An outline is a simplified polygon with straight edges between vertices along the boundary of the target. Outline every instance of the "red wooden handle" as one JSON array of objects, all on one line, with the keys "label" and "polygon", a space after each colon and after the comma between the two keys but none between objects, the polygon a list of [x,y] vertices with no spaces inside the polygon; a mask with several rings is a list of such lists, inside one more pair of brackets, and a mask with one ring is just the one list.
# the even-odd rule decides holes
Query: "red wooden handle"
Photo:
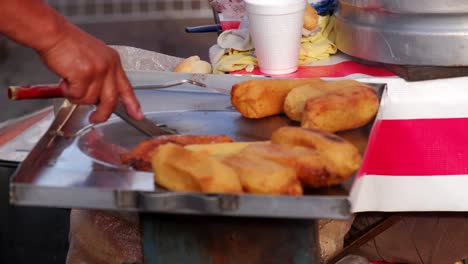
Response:
[{"label": "red wooden handle", "polygon": [[9,99],[13,100],[36,99],[60,98],[64,97],[63,90],[61,89],[59,84],[55,84],[51,85],[39,85],[17,86],[10,86],[8,90],[8,95]]}]

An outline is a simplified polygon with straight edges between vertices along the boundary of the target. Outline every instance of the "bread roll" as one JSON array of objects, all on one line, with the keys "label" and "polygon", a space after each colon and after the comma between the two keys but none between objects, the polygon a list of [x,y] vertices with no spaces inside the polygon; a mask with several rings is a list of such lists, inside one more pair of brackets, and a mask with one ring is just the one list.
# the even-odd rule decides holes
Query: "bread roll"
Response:
[{"label": "bread roll", "polygon": [[355,146],[336,135],[316,130],[306,129],[295,127],[283,127],[274,132],[272,136],[271,142],[275,144],[279,144],[299,146],[310,148],[317,150],[324,159],[325,164],[325,168],[327,172],[327,177],[316,181],[307,182],[308,186],[313,187],[319,187],[325,184],[330,185],[340,184],[348,179],[356,172],[360,165],[362,158],[358,150]]},{"label": "bread roll", "polygon": [[315,78],[309,79],[279,80],[250,80],[239,83],[232,87],[231,96],[232,105],[245,117],[255,119],[271,116],[283,113],[283,107],[286,96],[292,89],[305,84],[322,83],[322,80]]},{"label": "bread roll", "polygon": [[185,59],[176,66],[173,70],[173,72],[195,73],[204,74],[208,74],[212,73],[212,69],[211,64],[207,62],[202,60],[197,56],[193,56]]},{"label": "bread roll", "polygon": [[379,108],[379,102],[375,91],[371,88],[356,81],[355,84],[347,87],[326,93],[321,96],[308,99],[305,105],[301,125],[304,128],[316,129],[328,132],[334,132],[348,130],[364,126],[374,118]]},{"label": "bread roll", "polygon": [[217,159],[206,155],[200,155],[199,153],[183,148],[185,147],[170,143],[159,147],[152,158],[152,165],[154,172],[155,182],[164,187],[172,191],[191,192],[222,193],[242,193],[242,187],[238,176],[234,170]]}]

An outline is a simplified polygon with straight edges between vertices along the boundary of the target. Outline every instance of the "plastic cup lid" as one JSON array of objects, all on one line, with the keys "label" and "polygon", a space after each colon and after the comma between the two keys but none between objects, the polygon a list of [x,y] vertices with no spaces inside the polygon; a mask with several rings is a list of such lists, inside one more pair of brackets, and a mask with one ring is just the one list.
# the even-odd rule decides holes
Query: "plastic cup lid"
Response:
[{"label": "plastic cup lid", "polygon": [[300,11],[305,9],[306,4],[306,0],[245,0],[247,12],[254,14],[269,15],[278,15],[292,13]]}]

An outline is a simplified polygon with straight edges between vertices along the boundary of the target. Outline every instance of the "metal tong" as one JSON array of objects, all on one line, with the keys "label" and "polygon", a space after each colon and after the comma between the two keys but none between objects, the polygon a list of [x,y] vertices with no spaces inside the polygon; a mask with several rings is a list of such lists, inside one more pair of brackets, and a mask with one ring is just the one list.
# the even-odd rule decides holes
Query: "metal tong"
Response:
[{"label": "metal tong", "polygon": [[[10,86],[8,90],[8,97],[12,100],[39,99],[62,98],[64,97],[63,91],[58,84],[54,84],[50,85],[39,85],[17,86]],[[167,134],[177,134],[177,131],[174,130],[167,127],[163,124],[157,124],[145,117],[141,120],[136,120],[129,116],[123,103],[119,101],[113,113],[119,117],[128,124],[147,136],[152,137]],[[181,85],[186,83],[206,88],[206,85],[200,82],[187,79],[155,85],[137,85],[132,87],[135,89],[161,89]]]}]

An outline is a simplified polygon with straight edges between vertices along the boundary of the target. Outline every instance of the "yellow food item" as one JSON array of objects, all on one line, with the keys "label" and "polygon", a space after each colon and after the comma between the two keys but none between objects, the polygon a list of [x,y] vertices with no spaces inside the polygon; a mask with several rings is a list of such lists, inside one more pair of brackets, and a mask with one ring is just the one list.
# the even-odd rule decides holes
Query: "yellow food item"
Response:
[{"label": "yellow food item", "polygon": [[271,116],[283,113],[283,107],[286,96],[292,89],[305,84],[320,83],[324,81],[316,78],[311,78],[309,79],[279,80],[250,80],[239,83],[232,87],[231,96],[232,105],[245,117],[255,119]]},{"label": "yellow food item", "polygon": [[192,56],[185,59],[176,66],[173,70],[173,72],[195,73],[203,74],[207,74],[212,73],[212,69],[211,64],[205,61],[201,60],[199,56]]},{"label": "yellow food item", "polygon": [[331,185],[327,181],[329,174],[326,167],[326,162],[319,153],[319,152],[313,149],[299,146],[276,144],[254,144],[245,148],[239,155],[250,155],[269,160],[274,162],[294,169],[298,178],[303,185],[313,187],[322,187]]},{"label": "yellow food item", "polygon": [[239,177],[243,188],[245,192],[258,194],[281,195],[301,195],[303,192],[301,184],[297,178],[295,170],[289,167],[281,165],[277,163],[260,158],[253,155],[235,154],[237,155],[230,155],[222,159],[224,163],[235,170]]},{"label": "yellow food item", "polygon": [[167,143],[172,143],[177,144],[183,146],[190,144],[207,144],[220,143],[233,142],[234,140],[228,136],[220,135],[163,135],[161,136],[155,137],[141,142],[130,150],[131,151],[121,154],[120,156],[122,163],[130,166],[138,170],[147,171],[152,171],[151,163],[151,159],[153,155],[154,151],[156,151],[158,147]]},{"label": "yellow food item", "polygon": [[[303,115],[307,102],[315,98],[319,98],[331,92],[337,92],[343,99],[347,99],[348,104],[341,106],[343,108],[349,107],[346,112],[355,113],[356,109],[348,103],[353,103],[352,97],[362,100],[366,99],[371,101],[362,102],[361,104],[369,103],[368,107],[364,106],[364,110],[370,108],[375,108],[376,104],[378,107],[378,99],[373,89],[359,82],[352,80],[343,80],[341,81],[329,81],[318,83],[306,84],[292,89],[287,95],[284,104],[284,111],[290,119],[301,122],[303,119]],[[321,107],[322,113],[328,114],[337,108],[325,107]],[[316,128],[331,132],[336,132],[334,131],[330,131],[321,127],[309,127],[305,126],[305,128]],[[372,117],[377,113],[371,110],[367,115],[372,115]],[[343,124],[337,124],[335,125],[341,129],[335,131],[341,131]],[[326,99],[331,103],[334,102],[330,99]],[[334,119],[329,122],[338,122]],[[368,118],[363,118],[369,122]],[[331,127],[334,124],[330,124]]]},{"label": "yellow food item", "polygon": [[343,85],[338,82],[330,83],[333,85],[342,85],[335,90],[326,93],[320,96],[309,98],[305,104],[301,125],[304,128],[316,129],[328,132],[334,132],[348,130],[361,127],[370,122],[376,116],[379,106],[379,102],[375,91],[371,88],[365,85],[355,81],[348,81],[347,85]]},{"label": "yellow food item", "polygon": [[318,25],[321,29],[321,31],[315,34],[308,36],[303,36],[301,40],[301,48],[299,58],[299,65],[310,65],[312,62],[326,59],[335,54],[338,50],[335,44],[335,33],[334,29],[335,23],[335,16],[319,16]]},{"label": "yellow food item", "polygon": [[313,182],[306,183],[311,187],[323,186],[323,184],[332,185],[338,184],[344,182],[355,173],[361,164],[362,158],[358,150],[354,145],[335,135],[317,130],[305,129],[297,127],[283,127],[274,132],[270,141],[275,144],[292,145],[315,149],[323,159],[327,174],[323,181]]},{"label": "yellow food item", "polygon": [[262,144],[265,142],[233,142],[231,143],[208,144],[202,144],[188,145],[184,148],[200,153],[204,155],[219,156],[224,156],[238,153],[247,147],[252,144]]},{"label": "yellow food item", "polygon": [[257,59],[253,56],[251,51],[237,51],[232,49],[228,49],[228,51],[221,58],[221,59],[213,64],[213,74],[228,73],[234,71],[250,68],[253,68],[257,63]]},{"label": "yellow food item", "polygon": [[363,155],[367,147],[368,143],[368,139],[370,132],[371,131],[366,131],[371,128],[367,128],[365,129],[359,129],[349,130],[337,133],[337,135],[351,143],[358,149],[361,154],[362,155]]},{"label": "yellow food item", "polygon": [[155,182],[164,187],[172,191],[191,192],[222,193],[242,193],[242,186],[236,173],[233,169],[223,163],[218,159],[189,150],[175,144],[169,143],[158,147],[152,158],[152,165],[154,172]]},{"label": "yellow food item", "polygon": [[310,99],[318,97],[325,94],[325,93],[339,89],[341,86],[339,81],[337,82],[325,82],[308,84],[297,87],[290,91],[286,97],[284,105],[284,111],[287,116],[291,119],[296,121],[301,122],[306,102]]}]

